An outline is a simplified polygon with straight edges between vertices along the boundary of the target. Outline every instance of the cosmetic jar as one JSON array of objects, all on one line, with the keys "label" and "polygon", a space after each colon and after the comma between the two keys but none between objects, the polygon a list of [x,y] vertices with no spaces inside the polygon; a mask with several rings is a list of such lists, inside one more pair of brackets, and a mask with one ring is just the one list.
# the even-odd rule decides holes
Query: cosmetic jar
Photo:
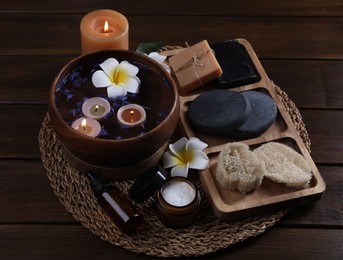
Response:
[{"label": "cosmetic jar", "polygon": [[200,194],[195,184],[190,180],[186,178],[182,177],[171,177],[162,185],[158,191],[157,196],[157,204],[156,211],[158,216],[162,223],[168,227],[175,228],[184,228],[190,226],[196,219],[198,215],[199,208],[201,200]]}]

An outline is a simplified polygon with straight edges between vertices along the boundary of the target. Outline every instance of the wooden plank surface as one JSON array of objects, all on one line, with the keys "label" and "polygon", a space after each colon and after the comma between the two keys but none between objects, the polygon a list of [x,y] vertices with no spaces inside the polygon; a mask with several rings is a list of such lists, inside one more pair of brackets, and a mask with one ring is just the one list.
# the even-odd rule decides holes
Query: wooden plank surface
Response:
[{"label": "wooden plank surface", "polygon": [[2,209],[9,209],[7,210],[3,210],[0,215],[0,223],[52,223],[61,222],[68,223],[75,222],[75,219],[66,210],[63,205],[59,202],[58,197],[54,194],[44,168],[40,160],[0,160],[0,168],[2,169],[2,173],[0,176],[0,200]]},{"label": "wooden plank surface", "polygon": [[0,158],[6,158],[17,159],[24,158],[28,159],[33,158],[40,158],[40,155],[38,145],[38,135],[43,119],[47,112],[47,105],[24,105],[6,104],[0,106],[1,113],[0,114],[1,121],[0,150]]},{"label": "wooden plank surface", "polygon": [[141,14],[160,15],[172,14],[175,15],[205,15],[210,16],[214,15],[231,16],[325,16],[341,16],[343,13],[343,3],[339,0],[325,1],[317,0],[295,1],[297,0],[283,1],[282,2],[265,0],[259,1],[251,1],[247,0],[214,2],[210,0],[205,0],[194,2],[189,5],[182,0],[176,0],[171,3],[165,3],[156,0],[142,1],[136,0],[132,1],[118,1],[114,2],[110,0],[93,1],[89,0],[71,4],[70,2],[65,0],[61,1],[48,2],[43,0],[38,0],[33,4],[24,0],[19,0],[15,1],[7,1],[2,4],[2,12],[21,12],[25,13],[29,12],[52,13],[83,13],[98,9],[105,8],[115,9],[128,14],[143,15]]},{"label": "wooden plank surface", "polygon": [[[126,259],[129,257],[136,259],[152,259],[144,255],[135,254],[119,247],[115,247],[93,235],[83,227],[78,225],[0,225],[0,231],[2,235],[0,238],[0,259],[23,259],[27,257],[34,259],[114,259]],[[295,228],[273,228],[260,236],[236,245],[231,249],[220,251],[212,255],[216,259],[262,259],[267,256],[271,259],[296,259],[300,257],[304,259],[320,260],[325,259],[340,259],[343,255],[339,249],[343,238],[343,233],[339,230],[330,229],[324,230],[312,228],[307,229]],[[318,250],[313,253],[313,245],[318,245]],[[287,251],[287,256],[281,254]]]},{"label": "wooden plank surface", "polygon": [[205,256],[220,259],[257,259],[265,257],[287,259],[342,259],[343,217],[342,199],[343,171],[343,92],[342,88],[343,82],[343,4],[341,0],[263,1],[208,1],[188,1],[176,0],[170,3],[153,0],[145,1],[123,1],[99,0],[68,1],[18,0],[0,3],[0,146],[0,259],[124,259],[131,258],[146,259],[151,257],[136,254],[103,241],[78,223],[65,209],[53,192],[41,162],[37,138],[42,121],[47,111],[48,97],[52,81],[62,67],[69,61],[80,54],[79,24],[82,17],[89,11],[101,8],[115,9],[125,14],[130,21],[130,47],[133,51],[140,42],[161,41],[171,45],[183,45],[186,40],[192,44],[204,39],[211,42],[237,38],[246,38],[252,45],[269,77],[286,92],[299,108],[312,142],[312,156],[328,187],[319,201],[293,209],[272,228],[258,237],[249,239],[226,250]]},{"label": "wooden plank surface", "polygon": [[[47,112],[48,107],[44,104],[40,105],[20,104],[0,104],[0,118],[2,133],[0,137],[0,158],[40,158],[38,146],[38,133],[42,122]],[[301,114],[312,142],[312,156],[317,163],[326,163],[343,164],[343,159],[342,149],[343,145],[343,138],[338,134],[343,132],[343,114],[338,110],[309,110],[301,110]],[[331,123],[333,119],[337,123],[333,125]]]},{"label": "wooden plank surface", "polygon": [[[130,48],[135,48],[141,41],[164,41],[172,45],[180,45],[187,41],[191,44],[206,39],[210,42],[222,41],[234,38],[247,38],[254,47],[255,51],[260,58],[309,59],[343,59],[343,37],[337,37],[343,30],[343,24],[339,18],[328,18],[318,19],[314,18],[254,17],[245,18],[239,17],[212,17],[182,16],[177,19],[173,16],[128,16],[130,23]],[[0,43],[0,55],[51,55],[53,50],[53,55],[80,55],[80,44],[79,25],[82,15],[73,15],[57,14],[53,15],[39,14],[0,14],[0,35],[7,35]],[[17,34],[17,28],[23,33]],[[193,29],[196,24],[197,30]],[[319,30],[321,34],[317,35]]]},{"label": "wooden plank surface", "polygon": [[325,226],[338,227],[342,226],[343,218],[343,212],[342,203],[341,199],[343,195],[343,191],[341,188],[343,185],[343,167],[339,166],[319,166],[319,170],[326,183],[326,189],[321,199],[311,204],[305,205],[298,207],[294,210],[290,211],[289,214],[280,221],[280,225],[288,227],[294,225],[300,225],[309,227],[314,225],[317,226]]},{"label": "wooden plank surface", "polygon": [[[343,69],[343,61],[291,60],[270,60],[262,59],[261,62],[269,77],[287,93],[290,98],[294,101],[298,108],[308,108],[339,109],[343,109],[343,93],[340,91],[343,84],[343,77],[338,77]],[[47,104],[51,85],[55,77],[65,64],[75,57],[73,56],[20,56],[20,63],[17,56],[0,56],[0,61],[5,65],[0,76],[0,86],[11,86],[0,91],[0,103],[42,103]],[[53,57],[54,63],[50,62]]]},{"label": "wooden plank surface", "polygon": [[[1,160],[0,165],[2,172],[0,179],[0,200],[3,208],[11,209],[0,214],[0,223],[67,223],[76,223],[76,220],[66,210],[54,194],[44,168],[39,160],[33,161],[17,160],[14,166],[10,160]],[[316,222],[316,226],[329,226],[336,227],[342,225],[343,217],[343,211],[340,200],[343,195],[342,187],[343,183],[342,177],[343,171],[343,167],[336,167],[320,166],[319,170],[327,185],[327,188],[321,199],[306,206],[302,206],[292,211],[280,222],[282,226],[299,225],[310,225]]]}]

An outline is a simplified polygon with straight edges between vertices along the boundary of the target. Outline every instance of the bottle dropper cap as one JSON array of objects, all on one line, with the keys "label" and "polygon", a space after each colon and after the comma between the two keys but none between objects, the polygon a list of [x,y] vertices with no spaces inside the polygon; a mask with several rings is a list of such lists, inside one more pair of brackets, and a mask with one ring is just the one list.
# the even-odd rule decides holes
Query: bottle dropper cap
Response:
[{"label": "bottle dropper cap", "polygon": [[100,196],[104,191],[112,186],[112,185],[110,182],[94,172],[90,171],[89,170],[86,174],[90,181],[90,186],[95,195],[96,196]]}]

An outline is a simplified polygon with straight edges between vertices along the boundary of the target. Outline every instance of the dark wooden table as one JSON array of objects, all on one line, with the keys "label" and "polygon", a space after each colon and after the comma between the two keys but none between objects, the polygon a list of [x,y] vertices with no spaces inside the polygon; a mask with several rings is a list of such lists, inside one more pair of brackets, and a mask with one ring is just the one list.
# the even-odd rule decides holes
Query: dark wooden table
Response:
[{"label": "dark wooden table", "polygon": [[73,218],[58,201],[51,188],[40,159],[37,137],[42,121],[47,111],[48,97],[50,86],[55,76],[65,63],[80,54],[79,22],[87,12],[102,8],[116,9],[126,15],[130,24],[130,49],[134,49],[140,42],[163,41],[172,45],[180,45],[187,41],[192,44],[205,39],[211,42],[243,37],[252,44],[268,75],[287,93],[300,110],[312,141],[312,156],[328,187],[320,201],[294,209],[272,228],[258,237],[247,240],[228,249],[208,256],[224,259],[260,259],[264,257],[286,259],[343,259],[343,51],[343,4],[342,0],[238,1],[181,1],[128,1],[92,0],[67,1],[18,0],[0,2],[0,166],[0,259],[115,259],[133,257],[141,259],[148,258],[114,246],[93,235]]}]

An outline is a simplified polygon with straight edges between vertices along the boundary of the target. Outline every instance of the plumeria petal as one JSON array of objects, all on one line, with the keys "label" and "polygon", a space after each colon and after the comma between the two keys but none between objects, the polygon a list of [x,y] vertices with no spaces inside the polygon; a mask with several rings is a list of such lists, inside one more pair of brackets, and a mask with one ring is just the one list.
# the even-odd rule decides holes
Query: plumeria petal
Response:
[{"label": "plumeria petal", "polygon": [[167,57],[163,55],[161,55],[156,52],[152,52],[147,56],[150,58],[154,60],[160,64],[161,64],[165,61]]},{"label": "plumeria petal", "polygon": [[107,75],[113,83],[113,77],[116,69],[119,64],[119,62],[114,58],[109,58],[99,65]]},{"label": "plumeria petal", "polygon": [[107,87],[107,92],[109,97],[115,98],[119,96],[125,96],[128,92],[136,94],[139,92],[140,79],[135,75],[139,72],[139,68],[131,64],[127,61],[122,61],[119,65],[119,62],[114,58],[109,58],[103,62],[99,66],[104,70],[99,70],[94,73],[92,77],[92,81],[95,87],[100,88]]},{"label": "plumeria petal", "polygon": [[185,164],[181,164],[172,168],[171,172],[171,176],[173,177],[178,176],[184,177],[186,178],[188,174],[189,164],[189,163]]},{"label": "plumeria petal", "polygon": [[191,137],[193,138],[190,138],[186,145],[186,150],[201,150],[205,149],[208,145],[207,144],[203,142],[199,139],[195,137]]},{"label": "plumeria petal", "polygon": [[173,154],[181,159],[183,159],[179,156],[183,153],[184,150],[185,152],[185,147],[187,143],[187,138],[183,137],[178,140],[178,141],[174,143],[169,145],[169,149]]},{"label": "plumeria petal", "polygon": [[161,55],[156,52],[152,52],[147,56],[149,57],[157,62],[162,65],[165,70],[167,70],[168,73],[170,73],[170,67],[163,62],[165,61],[167,57],[163,55]]},{"label": "plumeria petal", "polygon": [[194,157],[192,161],[190,163],[189,168],[195,169],[198,170],[203,170],[207,168],[209,163],[209,159],[205,153],[201,151],[197,150],[195,151],[194,152]]},{"label": "plumeria petal", "polygon": [[120,84],[125,84],[126,87],[128,92],[133,93],[138,93],[139,91],[140,81],[138,77],[131,75],[130,75],[125,78],[125,80]]},{"label": "plumeria petal", "polygon": [[92,77],[92,82],[95,87],[99,88],[108,87],[112,85],[113,84],[112,82],[105,72],[101,70],[99,70],[95,72]]},{"label": "plumeria petal", "polygon": [[122,61],[119,65],[118,69],[122,70],[129,75],[133,75],[135,76],[139,71],[138,67],[131,64],[127,61]]},{"label": "plumeria petal", "polygon": [[189,140],[183,137],[173,144],[169,144],[169,151],[165,152],[163,156],[163,163],[165,168],[173,167],[171,171],[171,176],[180,176],[187,177],[189,168],[199,170],[203,170],[207,168],[209,163],[209,159],[205,153],[202,150],[206,148],[207,144],[203,142],[199,139],[194,137]]},{"label": "plumeria petal", "polygon": [[174,154],[169,151],[166,151],[163,155],[162,161],[163,165],[164,168],[168,168],[176,166],[182,163],[182,162],[178,157],[174,156]]},{"label": "plumeria petal", "polygon": [[125,96],[127,94],[127,90],[126,90],[125,86],[119,85],[113,85],[107,88],[107,90],[108,97],[110,97],[115,98],[121,96]]}]

